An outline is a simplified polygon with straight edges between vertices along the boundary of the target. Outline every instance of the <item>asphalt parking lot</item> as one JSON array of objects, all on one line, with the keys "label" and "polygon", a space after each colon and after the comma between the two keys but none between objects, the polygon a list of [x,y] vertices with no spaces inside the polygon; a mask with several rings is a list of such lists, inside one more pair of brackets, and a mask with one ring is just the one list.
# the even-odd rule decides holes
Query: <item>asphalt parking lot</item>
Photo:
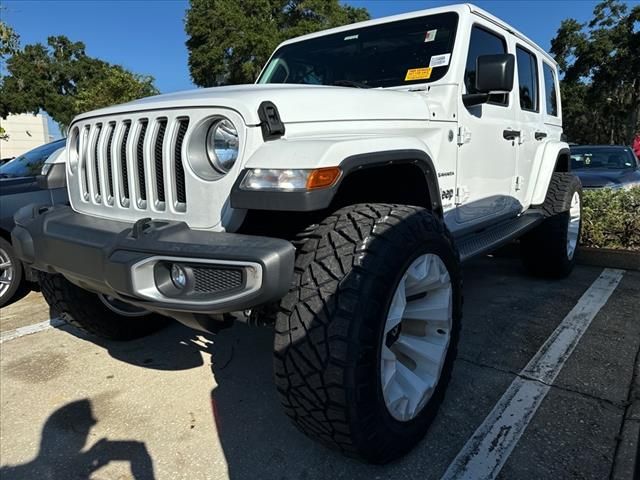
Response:
[{"label": "asphalt parking lot", "polygon": [[[570,278],[553,282],[527,277],[516,259],[486,257],[465,266],[465,307],[459,355],[444,405],[424,441],[404,459],[382,468],[363,464],[327,450],[298,433],[281,411],[271,380],[271,330],[238,325],[215,336],[202,335],[176,324],[148,338],[128,343],[93,342],[71,327],[57,325],[29,335],[23,327],[49,321],[48,309],[38,294],[32,294],[0,312],[2,343],[0,347],[0,477],[4,479],[303,479],[438,479],[457,471],[455,460],[482,463],[493,454],[501,456],[501,468],[488,474],[488,478],[511,479],[632,479],[640,424],[640,272],[604,270],[598,267],[578,266]],[[518,382],[529,382],[544,392],[533,410],[519,410],[514,398],[506,399],[513,409],[504,411],[490,427],[498,426],[502,437],[520,431],[511,447],[494,453],[499,437],[488,443],[489,454],[480,458],[472,440]],[[557,329],[567,318],[582,323],[586,330],[571,353],[562,356],[555,375],[548,383],[526,377],[533,359],[552,353],[548,340],[567,332]],[[592,308],[599,291],[591,287],[601,285],[607,274],[616,278],[607,295],[601,295],[602,308]],[[466,475],[473,479],[480,470],[468,470]],[[521,415],[525,423],[509,419]]]}]

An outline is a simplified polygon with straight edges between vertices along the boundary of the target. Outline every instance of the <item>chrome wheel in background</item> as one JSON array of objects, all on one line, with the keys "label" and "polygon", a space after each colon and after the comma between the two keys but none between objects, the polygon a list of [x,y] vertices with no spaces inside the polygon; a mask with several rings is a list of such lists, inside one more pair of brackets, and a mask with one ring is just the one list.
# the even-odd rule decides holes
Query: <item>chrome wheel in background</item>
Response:
[{"label": "chrome wheel in background", "polygon": [[15,281],[15,266],[12,261],[8,253],[4,248],[0,247],[0,298],[3,299],[11,287],[13,282]]}]

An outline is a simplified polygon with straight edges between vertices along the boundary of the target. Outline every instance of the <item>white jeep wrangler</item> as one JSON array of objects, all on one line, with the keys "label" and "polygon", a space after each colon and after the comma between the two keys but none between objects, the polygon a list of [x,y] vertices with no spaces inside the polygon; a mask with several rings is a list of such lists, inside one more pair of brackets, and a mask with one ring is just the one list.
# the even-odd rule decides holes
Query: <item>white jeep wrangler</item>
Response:
[{"label": "white jeep wrangler", "polygon": [[235,319],[274,325],[275,382],[286,412],[303,432],[343,452],[376,463],[388,462],[409,450],[425,433],[443,398],[455,358],[462,311],[461,263],[518,238],[525,265],[536,274],[559,277],[570,273],[580,238],[581,184],[569,171],[569,147],[563,140],[556,62],[529,39],[490,14],[470,5],[456,5],[374,20],[291,39],[278,47],[254,85],[213,88],[158,96],[83,114],[75,119],[69,130],[67,177],[71,207],[26,207],[17,214],[13,240],[21,259],[41,271],[42,292],[53,309],[70,322],[100,336],[123,341],[158,329],[167,315],[199,330],[215,332]]}]

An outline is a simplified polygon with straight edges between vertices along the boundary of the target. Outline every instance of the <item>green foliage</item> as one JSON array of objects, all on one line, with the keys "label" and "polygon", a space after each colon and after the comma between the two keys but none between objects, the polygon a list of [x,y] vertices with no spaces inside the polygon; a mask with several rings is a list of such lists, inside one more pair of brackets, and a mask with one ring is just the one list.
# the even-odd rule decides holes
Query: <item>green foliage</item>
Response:
[{"label": "green foliage", "polygon": [[583,196],[583,221],[582,244],[589,247],[634,250],[640,250],[640,186],[627,190],[613,190],[608,188],[593,190],[585,190]]},{"label": "green foliage", "polygon": [[12,55],[7,62],[8,75],[2,78],[0,85],[0,116],[5,117],[10,113],[36,113],[43,109],[65,130],[76,115],[85,111],[157,93],[152,78],[136,75],[120,67],[86,55],[84,43],[80,42],[73,42],[64,36],[49,37],[46,46],[38,43],[26,46]]},{"label": "green foliage", "polygon": [[104,75],[96,79],[78,92],[75,98],[75,110],[79,112],[83,112],[116,104],[122,103],[157,94],[158,92],[154,86],[152,77],[135,74],[128,71],[119,66],[110,66],[105,68]]},{"label": "green foliage", "polygon": [[631,8],[617,0],[605,0],[595,7],[592,20],[586,24],[582,24],[573,19],[564,20],[551,44],[551,49],[564,75],[561,84],[564,127],[570,141],[579,143],[630,144],[640,124],[640,3]]},{"label": "green foliage", "polygon": [[19,48],[19,37],[15,31],[8,25],[0,20],[0,61],[4,61],[4,57],[14,54]]},{"label": "green foliage", "polygon": [[320,30],[368,19],[370,14],[364,9],[343,5],[337,0],[191,0],[186,16],[187,47],[189,51],[189,65],[191,76],[195,84],[206,87],[228,84],[253,83],[276,46],[286,39]]}]

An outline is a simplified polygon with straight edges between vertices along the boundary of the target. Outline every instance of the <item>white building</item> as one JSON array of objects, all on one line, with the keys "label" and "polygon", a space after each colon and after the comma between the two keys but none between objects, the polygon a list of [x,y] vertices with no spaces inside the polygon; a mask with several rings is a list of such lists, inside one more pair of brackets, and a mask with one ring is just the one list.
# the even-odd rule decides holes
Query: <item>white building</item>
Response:
[{"label": "white building", "polygon": [[0,158],[10,158],[15,157],[43,144],[47,143],[51,140],[46,116],[41,114],[11,114],[5,119],[0,118],[0,125],[4,130],[4,135],[9,135],[7,140],[0,139]]}]

